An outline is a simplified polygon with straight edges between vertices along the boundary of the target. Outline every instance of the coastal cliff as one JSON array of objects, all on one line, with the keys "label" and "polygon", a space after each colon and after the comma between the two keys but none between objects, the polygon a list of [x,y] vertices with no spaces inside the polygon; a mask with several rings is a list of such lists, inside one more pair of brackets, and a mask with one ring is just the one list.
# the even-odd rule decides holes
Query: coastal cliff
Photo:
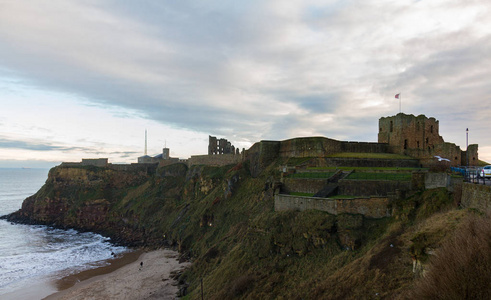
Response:
[{"label": "coastal cliff", "polygon": [[404,297],[418,278],[425,272],[433,254],[473,212],[457,209],[455,195],[442,188],[415,193],[408,198],[391,202],[392,217],[374,219],[358,214],[344,214],[334,215],[318,210],[294,211],[274,211],[275,182],[279,177],[279,160],[257,167],[247,162],[222,167],[174,165],[160,167],[155,171],[129,171],[87,166],[73,167],[59,166],[52,169],[44,186],[34,195],[25,200],[21,209],[7,217],[12,221],[92,231],[111,237],[113,241],[129,245],[150,247],[173,246],[184,256],[192,259],[193,265],[182,275],[180,281],[189,283],[188,296],[192,299],[199,295],[201,279],[207,299],[250,298],[324,298],[328,299]]}]

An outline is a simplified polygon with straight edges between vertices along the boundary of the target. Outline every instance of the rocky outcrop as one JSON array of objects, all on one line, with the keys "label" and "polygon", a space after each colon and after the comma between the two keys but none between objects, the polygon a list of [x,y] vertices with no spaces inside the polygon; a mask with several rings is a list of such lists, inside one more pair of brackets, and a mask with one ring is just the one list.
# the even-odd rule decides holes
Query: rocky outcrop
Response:
[{"label": "rocky outcrop", "polygon": [[92,231],[102,233],[111,236],[114,240],[131,244],[135,242],[141,235],[138,231],[132,230],[130,235],[125,234],[128,230],[111,221],[111,208],[124,194],[130,187],[135,187],[148,180],[149,175],[145,173],[117,171],[106,168],[90,167],[67,167],[59,166],[50,170],[45,185],[35,194],[24,200],[21,210],[13,213],[7,217],[8,220],[22,223],[35,224],[42,224],[65,228],[74,228],[84,231]]}]

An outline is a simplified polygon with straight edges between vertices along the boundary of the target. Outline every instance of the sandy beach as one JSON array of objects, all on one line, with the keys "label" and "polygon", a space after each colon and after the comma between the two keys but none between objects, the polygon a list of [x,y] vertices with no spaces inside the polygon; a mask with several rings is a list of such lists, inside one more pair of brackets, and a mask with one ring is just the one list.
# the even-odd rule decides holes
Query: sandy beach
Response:
[{"label": "sandy beach", "polygon": [[[92,277],[93,273],[90,273],[68,277],[57,282],[58,288],[62,290],[45,298],[45,300],[106,299],[173,299],[177,298],[178,288],[175,281],[170,277],[173,272],[181,270],[188,266],[189,262],[181,263],[178,262],[178,253],[175,251],[162,249],[144,253],[139,256],[137,260],[123,266],[107,274]],[[84,280],[80,276],[89,278]]]}]

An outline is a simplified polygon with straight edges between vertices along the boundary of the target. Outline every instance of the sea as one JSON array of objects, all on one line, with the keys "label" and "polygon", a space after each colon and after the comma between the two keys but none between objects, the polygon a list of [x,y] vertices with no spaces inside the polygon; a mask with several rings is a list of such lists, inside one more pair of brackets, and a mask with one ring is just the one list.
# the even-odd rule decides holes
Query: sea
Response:
[{"label": "sea", "polygon": [[[106,260],[130,251],[129,249],[111,244],[107,238],[95,233],[56,229],[48,226],[26,225],[12,223],[5,220],[0,220],[0,299],[13,299],[19,296],[19,291],[27,287],[38,286],[48,286],[58,279],[85,270],[100,267],[107,264]],[[20,209],[24,199],[36,193],[46,181],[49,169],[23,169],[0,168],[0,216],[8,214]],[[27,294],[22,298],[41,299],[57,290],[53,287],[40,289],[35,295]]]}]

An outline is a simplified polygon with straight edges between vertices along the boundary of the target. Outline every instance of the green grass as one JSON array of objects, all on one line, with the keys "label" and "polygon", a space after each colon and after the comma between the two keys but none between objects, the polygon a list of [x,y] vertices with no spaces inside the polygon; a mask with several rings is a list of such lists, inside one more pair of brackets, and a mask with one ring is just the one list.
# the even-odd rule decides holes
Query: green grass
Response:
[{"label": "green grass", "polygon": [[400,167],[310,167],[306,169],[309,170],[314,170],[318,171],[325,170],[340,170],[347,171],[351,170],[360,171],[382,171],[380,172],[393,171],[409,172],[418,171],[426,171],[429,169],[427,168],[422,168]]},{"label": "green grass", "polygon": [[491,164],[485,161],[479,160],[478,165],[478,166],[482,167],[483,166],[489,165]]},{"label": "green grass", "polygon": [[287,178],[296,178],[315,179],[325,179],[329,178],[335,174],[335,172],[303,172],[299,173],[294,173],[287,176]]},{"label": "green grass", "polygon": [[297,166],[306,163],[313,158],[311,157],[291,157],[293,158],[288,158],[286,162],[286,165],[291,166]]},{"label": "green grass", "polygon": [[349,175],[346,179],[353,180],[384,180],[403,181],[407,181],[411,180],[411,174],[409,173],[370,173],[354,172]]},{"label": "green grass", "polygon": [[366,197],[362,197],[346,195],[337,195],[329,197],[329,199],[349,199],[364,198],[368,198]]},{"label": "green grass", "polygon": [[357,158],[378,159],[414,159],[411,157],[407,156],[398,154],[386,153],[360,153],[344,152],[340,152],[329,156],[327,157],[336,158]]}]

